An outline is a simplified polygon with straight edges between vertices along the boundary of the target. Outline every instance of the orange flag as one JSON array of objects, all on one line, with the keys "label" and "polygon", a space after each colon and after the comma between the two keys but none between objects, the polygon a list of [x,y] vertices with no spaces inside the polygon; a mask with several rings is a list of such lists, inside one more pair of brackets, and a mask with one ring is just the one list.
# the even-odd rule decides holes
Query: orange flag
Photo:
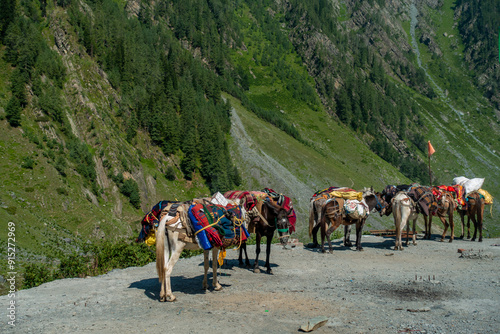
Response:
[{"label": "orange flag", "polygon": [[435,150],[432,145],[430,141],[428,141],[428,155],[429,157],[436,152],[435,151]]}]

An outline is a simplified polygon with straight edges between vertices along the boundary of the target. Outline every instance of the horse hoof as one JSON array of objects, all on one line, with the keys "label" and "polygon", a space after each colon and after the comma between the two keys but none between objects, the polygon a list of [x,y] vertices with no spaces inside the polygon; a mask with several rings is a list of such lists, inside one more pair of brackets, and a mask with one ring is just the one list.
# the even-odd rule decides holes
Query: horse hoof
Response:
[{"label": "horse hoof", "polygon": [[258,268],[254,268],[253,272],[256,273],[260,273],[260,269]]},{"label": "horse hoof", "polygon": [[159,301],[160,299],[160,302],[166,302],[167,301],[165,296],[161,297],[160,297]]},{"label": "horse hoof", "polygon": [[474,242],[475,240],[475,238],[471,239],[470,241]]},{"label": "horse hoof", "polygon": [[478,242],[482,242],[484,240],[480,239],[479,238]]},{"label": "horse hoof", "polygon": [[444,242],[444,239],[440,239],[440,242]]},{"label": "horse hoof", "polygon": [[273,275],[273,273],[272,269],[268,269],[266,272],[267,274],[272,275]]},{"label": "horse hoof", "polygon": [[332,254],[333,254],[333,250],[329,250],[329,253]]},{"label": "horse hoof", "polygon": [[168,302],[172,302],[176,301],[176,297],[174,296],[170,296],[172,297],[168,296],[166,301]]},{"label": "horse hoof", "polygon": [[216,287],[214,287],[214,291],[221,291],[223,289],[221,285],[219,284],[218,283]]},{"label": "horse hoof", "polygon": [[453,241],[453,239],[451,239],[450,238],[449,243],[452,243]]}]

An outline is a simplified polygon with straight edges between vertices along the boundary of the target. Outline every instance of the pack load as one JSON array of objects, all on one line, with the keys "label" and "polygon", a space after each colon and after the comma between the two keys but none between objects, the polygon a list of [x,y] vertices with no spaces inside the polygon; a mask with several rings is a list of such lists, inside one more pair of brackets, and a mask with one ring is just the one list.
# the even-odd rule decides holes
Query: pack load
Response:
[{"label": "pack load", "polygon": [[249,236],[248,232],[245,227],[241,207],[235,205],[229,204],[225,206],[210,203],[195,203],[190,206],[188,212],[189,217],[195,232],[196,237],[200,245],[204,250],[208,250],[214,247],[226,248],[233,245],[239,245],[247,240]]},{"label": "pack load", "polygon": [[483,189],[479,189],[477,192],[484,197],[485,201],[485,204],[493,204],[493,198],[491,194],[485,190]]},{"label": "pack load", "polygon": [[466,196],[470,193],[477,191],[481,188],[484,182],[485,178],[477,178],[469,179],[465,177],[461,176],[459,177],[455,177],[453,180],[453,184],[462,186],[464,188],[465,196]]},{"label": "pack load", "polygon": [[344,203],[344,211],[346,216],[354,220],[366,218],[368,216],[369,212],[368,208],[365,202],[353,199],[346,199]]},{"label": "pack load", "polygon": [[427,216],[431,215],[435,215],[437,211],[438,205],[436,198],[432,192],[432,188],[421,186],[412,186],[406,194],[417,204],[417,212],[422,213]]},{"label": "pack load", "polygon": [[463,176],[459,176],[461,177],[455,177],[453,180],[453,184],[455,185],[459,185],[463,186],[465,182],[467,182],[469,179]]},{"label": "pack load", "polygon": [[481,188],[483,184],[485,179],[483,178],[476,178],[466,181],[463,185],[465,191],[465,194],[468,194],[472,192],[477,191]]},{"label": "pack load", "polygon": [[234,201],[239,201],[240,205],[244,207],[247,212],[251,211],[256,205],[256,198],[248,191],[229,191],[225,193],[224,192],[224,197],[230,199]]},{"label": "pack load", "polygon": [[[172,206],[177,207],[180,202],[174,201],[162,200],[153,206],[151,210],[145,215],[141,222],[141,230],[138,237],[137,236],[136,242],[145,242],[150,246],[155,244],[155,238],[154,234],[159,222],[164,215],[168,213],[168,210],[172,208]],[[162,212],[167,209],[164,213]]]},{"label": "pack load", "polygon": [[353,200],[362,201],[363,197],[363,193],[354,190],[349,188],[343,188],[345,189],[341,189],[335,190],[329,193],[331,197],[342,198],[348,200]]}]

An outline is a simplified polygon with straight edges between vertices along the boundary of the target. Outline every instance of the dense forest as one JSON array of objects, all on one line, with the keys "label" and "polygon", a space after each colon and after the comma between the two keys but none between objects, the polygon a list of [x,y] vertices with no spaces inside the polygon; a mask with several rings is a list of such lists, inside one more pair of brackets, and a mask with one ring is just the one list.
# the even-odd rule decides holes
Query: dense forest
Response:
[{"label": "dense forest", "polygon": [[[422,183],[426,178],[425,164],[415,150],[425,153],[424,129],[420,117],[419,107],[409,90],[402,88],[401,82],[430,99],[437,98],[434,90],[427,82],[422,69],[415,66],[411,50],[402,58],[381,57],[369,43],[370,33],[393,34],[375,8],[382,8],[387,4],[382,0],[356,3],[335,7],[332,2],[323,0],[276,2],[268,0],[250,1],[198,0],[159,2],[141,1],[135,12],[130,12],[129,5],[111,0],[86,1],[60,0],[54,5],[67,11],[71,25],[88,55],[94,59],[107,74],[111,84],[120,94],[120,100],[109,105],[121,119],[127,141],[132,142],[138,129],[145,129],[165,154],[180,154],[182,158],[181,170],[188,181],[197,168],[213,191],[230,189],[239,183],[238,170],[229,162],[226,138],[230,127],[229,114],[230,106],[221,99],[221,90],[239,98],[246,107],[303,143],[308,144],[287,118],[263,102],[251,98],[246,92],[255,81],[245,68],[252,66],[265,66],[270,75],[297,99],[315,108],[322,102],[331,115],[358,134],[375,153],[402,171],[409,178]],[[2,1],[0,37],[6,48],[5,57],[15,68],[10,81],[11,96],[5,109],[10,126],[22,126],[19,116],[28,103],[28,88],[37,106],[45,115],[58,124],[61,135],[67,137],[66,146],[62,141],[47,143],[47,151],[62,176],[66,167],[66,152],[90,184],[94,181],[92,159],[68,128],[61,92],[66,79],[64,67],[59,56],[49,46],[41,31],[50,21],[47,9],[52,3],[36,0]],[[493,81],[481,84],[494,102],[499,83],[495,33],[498,23],[498,5],[495,1],[467,4],[459,1],[456,5],[464,7],[459,25],[466,45],[484,45],[470,50],[470,64],[480,70],[491,68]],[[363,27],[365,34],[347,30],[340,22],[348,16],[365,15],[370,8],[377,31]],[[231,57],[231,51],[245,48],[244,39],[261,41],[252,51],[252,59],[246,63]],[[291,66],[286,57],[295,53],[307,63],[309,72],[313,74],[314,82]],[[313,55],[306,59],[308,37],[319,31],[329,39],[327,44],[314,46]],[[247,10],[253,14],[248,28],[237,14]],[[338,56],[333,58],[324,50],[332,44]],[[117,171],[110,171],[117,184],[124,188]],[[404,142],[403,149],[394,144],[394,140]],[[94,193],[99,194],[98,185],[92,184]],[[301,35],[293,35],[300,27]]]},{"label": "dense forest", "polygon": [[[484,94],[494,103],[497,109],[500,108],[500,66],[499,47],[500,21],[500,2],[493,0],[487,0],[479,2],[460,0],[455,4],[462,12],[458,26],[467,50],[465,58],[473,71],[476,82],[484,90]],[[487,80],[479,73],[486,73],[489,77]]]}]

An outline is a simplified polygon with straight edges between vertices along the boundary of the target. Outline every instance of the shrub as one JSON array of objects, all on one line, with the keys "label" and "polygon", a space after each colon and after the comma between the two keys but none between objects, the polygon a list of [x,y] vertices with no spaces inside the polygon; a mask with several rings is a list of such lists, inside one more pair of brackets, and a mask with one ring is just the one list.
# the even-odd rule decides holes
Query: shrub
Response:
[{"label": "shrub", "polygon": [[31,169],[33,169],[35,164],[35,161],[30,157],[24,157],[22,162],[21,165],[22,168]]},{"label": "shrub", "polygon": [[90,263],[89,258],[84,256],[75,254],[71,254],[61,259],[57,275],[59,279],[60,278],[84,277],[90,274]]},{"label": "shrub", "polygon": [[31,263],[26,266],[24,275],[24,279],[22,283],[22,289],[26,289],[38,286],[44,283],[54,280],[53,272],[49,268],[46,264]]},{"label": "shrub", "polygon": [[175,171],[173,167],[172,166],[168,166],[165,175],[166,179],[170,181],[174,181],[176,178]]},{"label": "shrub", "polygon": [[135,180],[131,179],[126,179],[120,187],[120,191],[126,196],[129,197],[129,200],[132,205],[136,208],[140,208],[140,203],[141,203],[138,186]]}]

